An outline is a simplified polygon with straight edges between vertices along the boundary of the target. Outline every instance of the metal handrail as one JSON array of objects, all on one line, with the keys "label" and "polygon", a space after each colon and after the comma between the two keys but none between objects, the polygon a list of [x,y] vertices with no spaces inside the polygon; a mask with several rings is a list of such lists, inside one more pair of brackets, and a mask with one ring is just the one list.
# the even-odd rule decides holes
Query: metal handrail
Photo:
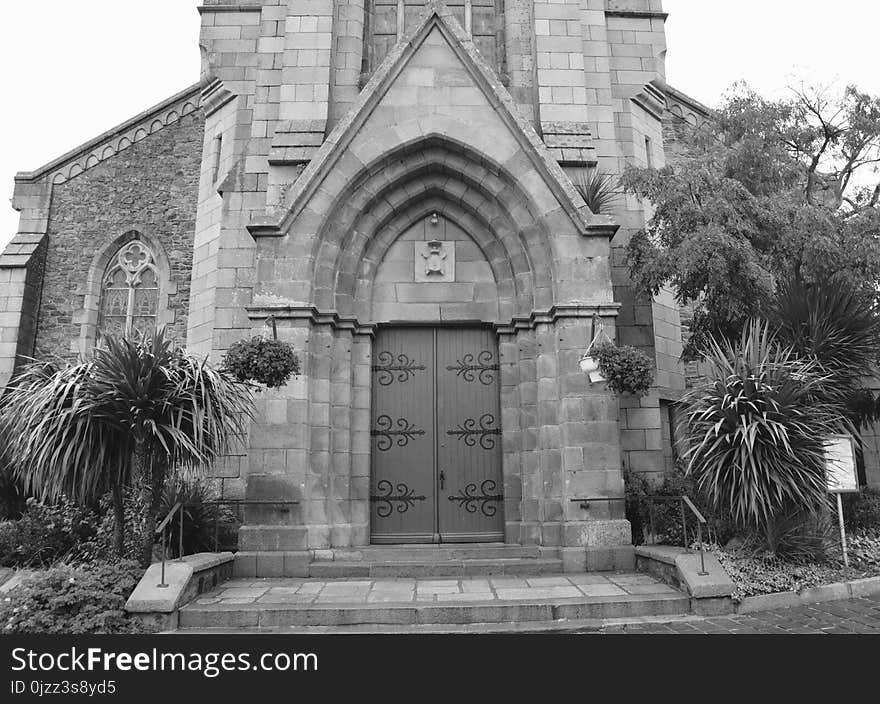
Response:
[{"label": "metal handrail", "polygon": [[[155,533],[162,535],[161,583],[156,586],[160,588],[167,588],[169,584],[165,583],[165,566],[167,559],[167,534],[166,529],[170,524],[175,514],[180,510],[180,515],[178,543],[178,560],[184,556],[183,539],[186,508],[202,504],[241,506],[261,506],[265,505],[280,506],[288,506],[297,505],[301,502],[294,500],[257,500],[235,499],[216,499],[202,502],[176,503],[166,516],[157,527]],[[219,516],[215,514],[214,523],[214,551],[218,552],[219,542]]]},{"label": "metal handrail", "polygon": [[625,497],[588,497],[584,498],[574,498],[569,500],[574,503],[579,503],[581,508],[585,510],[589,509],[589,502],[598,502],[625,501]]},{"label": "metal handrail", "polygon": [[[164,519],[155,529],[155,534],[162,534],[162,550],[161,573],[161,578],[157,588],[167,588],[168,586],[165,580],[165,573],[166,553],[167,549],[165,529],[176,513],[181,507],[181,503],[177,502],[172,508]],[[181,512],[181,537],[182,535],[182,518],[183,514]]]},{"label": "metal handrail", "polygon": [[699,550],[701,565],[701,569],[699,575],[704,576],[708,574],[705,568],[705,564],[704,549],[702,537],[702,526],[707,523],[705,518],[689,498],[685,495],[675,496],[666,496],[651,495],[644,497],[648,502],[650,527],[652,544],[656,544],[656,535],[654,529],[654,520],[653,501],[678,501],[680,505],[682,528],[683,545],[686,551],[691,552],[687,538],[687,533],[685,507],[687,507],[694,515],[697,521]]}]

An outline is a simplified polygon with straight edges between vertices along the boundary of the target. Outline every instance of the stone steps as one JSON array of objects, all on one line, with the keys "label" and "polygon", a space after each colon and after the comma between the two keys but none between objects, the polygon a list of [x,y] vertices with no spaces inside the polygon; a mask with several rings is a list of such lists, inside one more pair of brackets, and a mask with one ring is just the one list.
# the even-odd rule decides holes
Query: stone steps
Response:
[{"label": "stone steps", "polygon": [[567,633],[572,634],[597,633],[612,627],[643,626],[649,624],[660,624],[702,622],[706,617],[690,614],[650,615],[593,619],[581,619],[542,621],[530,621],[518,623],[411,624],[407,625],[371,624],[325,626],[253,627],[191,627],[165,632],[169,634],[237,635],[246,634],[281,634],[304,635],[339,634],[484,634],[532,634]]},{"label": "stone steps", "polygon": [[367,561],[316,561],[309,566],[309,576],[315,578],[408,577],[412,578],[450,576],[504,575],[538,575],[558,573],[562,571],[562,561],[557,559],[515,558],[470,559],[434,561],[429,558],[421,560]]},{"label": "stone steps", "polygon": [[690,601],[684,594],[653,594],[567,599],[444,603],[331,604],[309,605],[253,603],[245,605],[229,604],[189,604],[181,610],[179,616],[179,629],[183,631],[206,629],[247,629],[272,630],[295,627],[380,626],[390,627],[413,626],[449,626],[469,624],[544,623],[567,621],[593,621],[612,618],[632,618],[666,616],[679,616],[689,613]]},{"label": "stone steps", "polygon": [[254,577],[260,578],[281,577],[338,578],[447,577],[485,575],[543,575],[563,572],[563,565],[557,550],[531,546],[495,544],[473,544],[372,546],[309,551],[243,551],[236,554],[234,575],[241,578]]},{"label": "stone steps", "polygon": [[336,549],[327,551],[315,551],[315,561],[367,561],[374,562],[403,560],[408,561],[430,560],[434,561],[451,560],[469,560],[478,559],[485,560],[499,558],[531,558],[536,559],[542,556],[542,549],[537,546],[508,545],[501,543],[482,543],[476,544],[414,545],[402,545],[388,546],[374,545],[355,548]]}]

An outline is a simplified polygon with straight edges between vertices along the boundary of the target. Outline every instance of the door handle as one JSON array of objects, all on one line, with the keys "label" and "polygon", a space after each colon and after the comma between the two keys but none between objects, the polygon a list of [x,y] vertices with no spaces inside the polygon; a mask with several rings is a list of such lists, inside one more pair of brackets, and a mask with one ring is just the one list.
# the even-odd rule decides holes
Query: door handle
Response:
[{"label": "door handle", "polygon": [[440,489],[442,490],[445,489],[445,474],[443,470],[441,470],[439,474]]}]

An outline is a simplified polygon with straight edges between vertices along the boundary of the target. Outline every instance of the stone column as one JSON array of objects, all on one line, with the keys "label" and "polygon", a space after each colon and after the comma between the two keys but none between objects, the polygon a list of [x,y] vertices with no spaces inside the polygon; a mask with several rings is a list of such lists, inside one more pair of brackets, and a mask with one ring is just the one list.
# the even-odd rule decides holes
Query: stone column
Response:
[{"label": "stone column", "polygon": [[285,26],[284,59],[282,75],[280,116],[282,120],[314,120],[326,123],[328,116],[333,18],[334,14],[333,0],[289,0],[288,12]]},{"label": "stone column", "polygon": [[360,91],[360,77],[363,59],[365,16],[365,0],[337,0],[334,28],[335,37],[333,46],[329,120],[328,131],[353,106]]},{"label": "stone column", "polygon": [[[561,455],[561,506],[563,529],[560,543],[564,567],[567,571],[606,569],[632,569],[633,550],[630,523],[625,519],[623,502],[624,486],[621,465],[617,399],[604,383],[592,384],[579,367],[579,359],[590,342],[591,322],[585,317],[558,318],[551,331],[555,349],[555,369],[547,368],[548,375],[555,370],[558,389],[558,432]],[[614,317],[606,314],[603,323],[606,333],[613,339]],[[589,508],[583,508],[577,499],[612,499],[589,502]]]},{"label": "stone column", "polygon": [[20,214],[18,233],[0,254],[0,395],[19,364],[33,355],[48,239],[47,235],[52,186],[46,182],[31,182],[20,176],[16,178],[16,184],[12,205]]}]

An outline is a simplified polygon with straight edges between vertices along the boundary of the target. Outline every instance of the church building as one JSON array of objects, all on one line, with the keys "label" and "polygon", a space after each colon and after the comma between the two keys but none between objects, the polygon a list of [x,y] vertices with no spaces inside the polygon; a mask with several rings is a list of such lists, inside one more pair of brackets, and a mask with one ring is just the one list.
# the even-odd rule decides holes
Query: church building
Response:
[{"label": "church building", "polygon": [[[202,74],[198,83],[35,171],[17,174],[13,204],[20,213],[20,231],[0,257],[0,388],[26,357],[75,359],[95,345],[100,333],[148,332],[161,325],[190,352],[218,363],[233,342],[275,331],[299,353],[303,371],[283,388],[256,393],[257,416],[240,451],[210,468],[222,497],[298,504],[250,507],[239,536],[239,573],[263,576],[306,574],[314,556],[376,544],[496,543],[537,547],[565,571],[632,568],[632,534],[624,513],[624,469],[658,475],[673,465],[673,406],[686,390],[679,311],[669,291],[650,301],[633,295],[624,253],[629,237],[646,223],[647,205],[621,194],[607,213],[593,213],[574,185],[596,172],[617,177],[628,164],[659,167],[665,163],[672,122],[705,120],[708,109],[665,84],[665,16],[659,0],[204,0],[201,15]],[[656,386],[643,398],[614,395],[603,383],[591,383],[578,364],[598,325],[614,340],[644,350],[656,364]]]}]

